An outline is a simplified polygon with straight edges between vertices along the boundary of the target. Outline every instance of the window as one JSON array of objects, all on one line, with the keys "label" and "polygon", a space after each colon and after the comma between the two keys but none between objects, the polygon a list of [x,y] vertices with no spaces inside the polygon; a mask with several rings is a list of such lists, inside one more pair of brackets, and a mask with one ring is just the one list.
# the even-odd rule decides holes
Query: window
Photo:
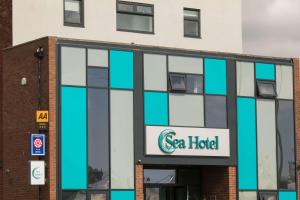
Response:
[{"label": "window", "polygon": [[174,169],[145,169],[144,172],[144,183],[158,183],[171,184],[175,184],[176,182],[176,170]]},{"label": "window", "polygon": [[195,94],[199,94],[203,93],[203,76],[201,75],[183,74],[179,74],[171,73],[173,74],[169,74],[169,90],[173,92],[183,92]]},{"label": "window", "polygon": [[153,20],[154,10],[153,5],[141,4],[132,3],[126,2],[118,2],[117,5],[117,30],[122,31],[142,32],[143,33],[153,33],[154,31],[153,24],[154,24]]},{"label": "window", "polygon": [[260,192],[259,196],[259,200],[277,200],[277,193],[275,192]]},{"label": "window", "polygon": [[187,75],[187,92],[190,93],[203,93],[203,77],[200,75]]},{"label": "window", "polygon": [[83,26],[83,0],[64,0],[64,25],[71,26]]},{"label": "window", "polygon": [[186,90],[186,76],[182,74],[170,74],[169,76],[170,86],[170,90],[176,92],[185,92]]},{"label": "window", "polygon": [[200,38],[200,10],[193,9],[189,9],[185,8],[184,11],[184,36],[187,37],[195,37]]},{"label": "window", "polygon": [[271,81],[257,81],[257,93],[258,97],[271,98],[273,98],[277,96],[276,91],[276,89],[275,82]]}]

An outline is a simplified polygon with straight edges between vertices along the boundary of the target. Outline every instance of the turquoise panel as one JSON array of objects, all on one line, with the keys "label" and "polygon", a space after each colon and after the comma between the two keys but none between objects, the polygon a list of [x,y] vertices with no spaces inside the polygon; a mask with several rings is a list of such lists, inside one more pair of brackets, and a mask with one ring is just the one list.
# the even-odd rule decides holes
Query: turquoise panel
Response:
[{"label": "turquoise panel", "polygon": [[123,190],[125,191],[121,190],[123,191],[111,191],[111,200],[134,200],[135,198],[135,192],[133,191],[127,191]]},{"label": "turquoise panel", "polygon": [[256,63],[256,79],[262,79],[271,80],[275,80],[275,65],[273,64],[260,63]]},{"label": "turquoise panel", "polygon": [[61,90],[61,148],[62,178],[62,189],[87,189],[87,164],[86,141],[86,88],[62,87]]},{"label": "turquoise panel", "polygon": [[238,128],[238,174],[239,190],[257,190],[257,172],[256,141],[256,104],[255,99],[249,98],[238,98],[237,102]]},{"label": "turquoise panel", "polygon": [[216,59],[210,59],[206,58],[204,62],[205,66],[205,72],[204,70],[205,76],[204,75],[205,81],[205,93],[208,94],[217,94],[226,95],[227,91],[226,74],[226,60]]},{"label": "turquoise panel", "polygon": [[296,197],[296,192],[288,191],[286,192],[279,192],[279,200],[294,200],[298,199]]},{"label": "turquoise panel", "polygon": [[145,124],[148,125],[168,125],[168,97],[167,93],[159,92],[145,92],[144,95],[144,116]]},{"label": "turquoise panel", "polygon": [[125,51],[110,50],[110,82],[111,88],[134,89],[133,88],[133,52]]}]

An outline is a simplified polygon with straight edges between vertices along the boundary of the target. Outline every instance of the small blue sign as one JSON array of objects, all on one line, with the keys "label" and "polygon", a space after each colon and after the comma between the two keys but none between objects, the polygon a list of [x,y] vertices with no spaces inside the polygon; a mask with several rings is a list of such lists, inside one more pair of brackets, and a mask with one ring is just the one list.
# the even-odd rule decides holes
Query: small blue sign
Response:
[{"label": "small blue sign", "polygon": [[45,156],[45,145],[46,147],[45,141],[46,143],[45,138],[45,134],[31,134],[31,155],[34,156]]}]

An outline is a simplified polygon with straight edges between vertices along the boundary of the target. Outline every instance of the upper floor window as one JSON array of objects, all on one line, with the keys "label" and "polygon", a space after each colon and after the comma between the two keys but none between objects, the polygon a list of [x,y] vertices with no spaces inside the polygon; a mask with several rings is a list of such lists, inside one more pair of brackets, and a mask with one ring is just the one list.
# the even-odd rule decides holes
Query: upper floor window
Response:
[{"label": "upper floor window", "polygon": [[154,33],[154,22],[153,17],[154,19],[154,10],[153,5],[141,4],[129,2],[123,2],[119,1],[121,2],[117,2],[117,30],[120,31],[129,31],[133,32],[150,33]]},{"label": "upper floor window", "polygon": [[200,38],[200,10],[184,8],[184,36],[187,37],[193,37]]},{"label": "upper floor window", "polygon": [[64,25],[71,26],[83,26],[83,1],[85,0],[64,0]]}]

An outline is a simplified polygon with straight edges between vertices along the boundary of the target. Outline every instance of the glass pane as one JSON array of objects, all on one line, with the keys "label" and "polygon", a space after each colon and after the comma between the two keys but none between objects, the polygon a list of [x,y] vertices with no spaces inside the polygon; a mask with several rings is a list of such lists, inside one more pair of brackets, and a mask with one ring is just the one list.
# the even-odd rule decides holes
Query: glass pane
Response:
[{"label": "glass pane", "polygon": [[276,65],[276,86],[278,97],[278,98],[289,99],[293,99],[293,67],[291,66]]},{"label": "glass pane", "polygon": [[185,79],[185,75],[179,75],[171,74],[170,77],[170,82],[171,90],[174,91],[184,91],[186,90]]},{"label": "glass pane", "polygon": [[126,14],[118,13],[117,16],[117,29],[122,30],[141,31],[148,32],[152,32],[153,30],[153,26],[152,22],[153,18],[152,16],[142,16],[131,14]]},{"label": "glass pane", "polygon": [[128,4],[118,3],[118,10],[121,11],[130,12],[134,12],[134,5],[130,4]]},{"label": "glass pane", "polygon": [[184,20],[184,35],[187,36],[191,36],[198,37],[199,35],[199,25],[197,21],[194,21]]},{"label": "glass pane", "polygon": [[144,54],[144,88],[145,90],[166,91],[167,89],[167,73],[166,60],[166,56],[164,55]]},{"label": "glass pane", "polygon": [[278,155],[278,163],[279,189],[283,189],[294,190],[295,188],[295,158],[294,135],[294,120],[293,105],[293,101],[285,101],[279,100],[278,103],[277,125],[278,127],[277,143]]},{"label": "glass pane", "polygon": [[86,193],[81,191],[63,191],[62,194],[62,200],[84,200],[88,199],[86,197]]},{"label": "glass pane", "polygon": [[169,170],[151,169],[145,169],[144,172],[144,183],[168,183],[172,184],[176,183],[176,171],[174,170]]},{"label": "glass pane", "polygon": [[194,75],[187,75],[187,92],[190,93],[203,93],[203,78],[202,76]]},{"label": "glass pane", "polygon": [[110,148],[111,146],[111,189],[134,189],[134,147],[133,143],[134,139],[133,134],[133,91],[111,90],[110,93],[110,111],[111,143]]},{"label": "glass pane", "polygon": [[277,190],[277,177],[276,144],[276,129],[275,106],[275,100],[258,99],[257,102],[257,132],[258,170],[258,177],[259,189],[266,190]]},{"label": "glass pane", "polygon": [[259,195],[259,200],[277,200],[277,193],[275,192],[261,192]]},{"label": "glass pane", "polygon": [[152,7],[148,6],[143,6],[137,5],[136,8],[138,13],[147,14],[153,14],[152,11]]},{"label": "glass pane", "polygon": [[258,84],[258,95],[264,97],[264,96],[271,97],[275,97],[276,95],[275,89],[275,85],[272,83],[267,83],[260,82],[256,83]]},{"label": "glass pane", "polygon": [[201,170],[199,169],[178,169],[177,179],[178,179],[177,183],[180,185],[200,185],[201,177]]},{"label": "glass pane", "polygon": [[159,195],[160,197],[159,192],[159,188],[146,188],[146,200],[160,200]]},{"label": "glass pane", "polygon": [[189,10],[185,9],[184,12],[184,18],[187,19],[191,19],[198,20],[199,18],[199,11],[193,10]]},{"label": "glass pane", "polygon": [[240,96],[248,96],[253,97],[255,92],[254,87],[254,63],[242,62],[237,62],[236,70],[237,82],[237,95]]},{"label": "glass pane", "polygon": [[227,128],[227,116],[226,101],[226,97],[224,96],[209,96],[208,94],[205,98],[205,114],[206,125],[207,127],[220,128]]},{"label": "glass pane", "polygon": [[81,23],[80,8],[81,1],[75,0],[65,0],[65,22],[74,23]]},{"label": "glass pane", "polygon": [[185,73],[194,74],[203,74],[203,59],[201,58],[192,57],[176,56],[169,56],[168,58],[169,72]]},{"label": "glass pane", "polygon": [[101,87],[107,87],[108,85],[108,69],[97,68],[93,67],[89,67],[88,70],[88,86]]},{"label": "glass pane", "polygon": [[108,91],[103,89],[88,89],[88,152],[88,174],[89,188],[96,189],[108,189],[109,185],[109,149],[108,142],[109,144],[108,121]]},{"label": "glass pane", "polygon": [[106,50],[92,49],[88,49],[88,66],[106,67],[108,67],[108,51]]},{"label": "glass pane", "polygon": [[90,200],[107,200],[106,195],[107,194],[91,194],[91,196]]}]

